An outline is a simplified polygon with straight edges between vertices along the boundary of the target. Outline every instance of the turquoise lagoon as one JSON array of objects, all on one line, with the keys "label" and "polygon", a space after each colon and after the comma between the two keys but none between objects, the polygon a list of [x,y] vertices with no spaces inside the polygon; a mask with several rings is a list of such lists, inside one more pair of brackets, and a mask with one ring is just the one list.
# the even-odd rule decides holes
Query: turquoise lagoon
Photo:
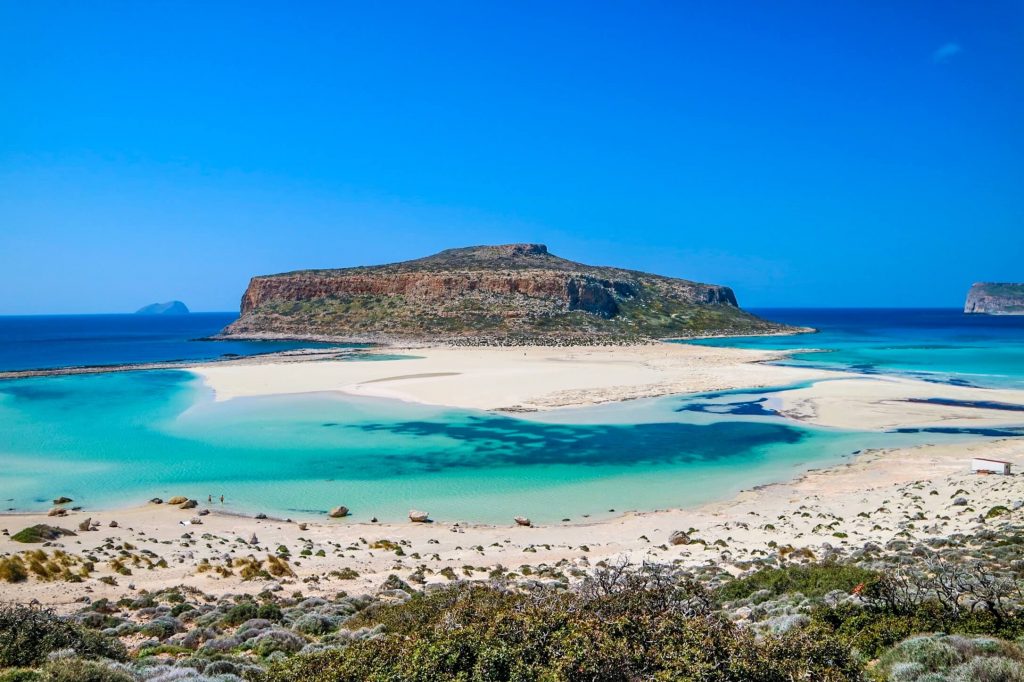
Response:
[{"label": "turquoise lagoon", "polygon": [[[355,521],[403,519],[410,508],[427,509],[435,519],[506,523],[520,513],[542,522],[605,517],[627,511],[687,506],[729,497],[738,490],[790,478],[807,469],[829,466],[863,449],[1022,434],[1024,429],[969,433],[868,433],[811,428],[778,417],[770,410],[776,388],[634,401],[591,408],[512,416],[323,394],[214,401],[211,392],[189,371],[163,370],[0,381],[0,509],[43,510],[55,496],[68,495],[87,508],[133,506],[153,497],[225,495],[228,510],[310,519],[341,503],[353,509]],[[709,340],[701,343],[763,348],[822,348],[825,352],[797,353],[787,363],[866,372],[907,374],[936,382],[1024,388],[1024,318],[966,316],[955,310],[832,310],[756,310],[766,317],[822,330],[810,335]],[[127,361],[144,352],[146,360],[217,356],[218,344],[190,340],[222,319],[193,319],[188,330],[164,328],[171,323],[97,318],[19,318],[0,325],[0,368]]]},{"label": "turquoise lagoon", "polygon": [[805,469],[830,465],[860,449],[962,437],[957,435],[863,433],[803,427],[774,416],[765,408],[771,393],[733,391],[715,395],[672,397],[550,413],[523,418],[329,394],[214,400],[211,392],[192,373],[172,370],[20,379],[0,383],[0,502],[10,510],[43,510],[60,494],[90,509],[137,505],[152,497],[225,495],[228,510],[302,518],[313,517],[340,503],[352,508],[355,521],[403,519],[410,508],[427,509],[435,519],[507,523],[517,513],[545,522],[604,517],[625,511],[687,506],[727,497],[740,489],[789,478]]},{"label": "turquoise lagoon", "polygon": [[787,336],[708,339],[692,342],[707,345],[786,350],[815,349],[815,352],[796,352],[784,364],[856,371],[864,373],[896,373],[926,380],[985,387],[1024,389],[1024,316],[967,315],[957,309],[754,309],[754,313],[771,320],[818,329],[818,333]]}]

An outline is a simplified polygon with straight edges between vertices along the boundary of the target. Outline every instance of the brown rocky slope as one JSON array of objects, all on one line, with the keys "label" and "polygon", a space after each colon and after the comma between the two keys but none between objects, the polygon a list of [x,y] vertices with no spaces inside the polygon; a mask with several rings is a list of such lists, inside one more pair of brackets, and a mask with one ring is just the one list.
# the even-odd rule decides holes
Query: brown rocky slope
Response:
[{"label": "brown rocky slope", "polygon": [[986,283],[974,283],[968,294],[964,309],[964,313],[975,314],[1012,315],[1024,315],[1024,283]]},{"label": "brown rocky slope", "polygon": [[725,334],[779,333],[793,330],[741,311],[730,288],[615,268],[584,265],[554,256],[538,243],[454,248],[425,258],[388,265],[305,271],[253,277],[241,301],[241,318],[225,329],[221,336],[237,338],[310,338],[379,342],[443,342],[481,344],[622,343],[662,338]]}]

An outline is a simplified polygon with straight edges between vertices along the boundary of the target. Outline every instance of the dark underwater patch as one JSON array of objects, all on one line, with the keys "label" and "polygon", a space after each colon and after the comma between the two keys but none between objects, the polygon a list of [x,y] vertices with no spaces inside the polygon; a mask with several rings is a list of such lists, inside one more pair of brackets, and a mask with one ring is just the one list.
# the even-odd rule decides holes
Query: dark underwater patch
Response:
[{"label": "dark underwater patch", "polygon": [[346,477],[366,477],[427,472],[436,473],[459,469],[479,469],[544,465],[603,466],[636,466],[711,462],[751,455],[752,448],[779,443],[795,444],[807,436],[803,430],[792,426],[749,422],[722,422],[705,425],[666,423],[630,425],[564,425],[475,416],[456,423],[422,420],[390,424],[382,423],[353,424],[346,427],[370,433],[386,433],[424,439],[441,437],[454,441],[450,447],[426,446],[420,451],[397,454],[381,452],[371,467],[360,467],[360,471],[346,470]]},{"label": "dark underwater patch", "polygon": [[909,398],[902,402],[940,405],[946,406],[998,410],[1007,411],[1024,412],[1024,405],[991,401],[971,401],[941,398]]},{"label": "dark underwater patch", "polygon": [[763,403],[767,401],[766,396],[756,400],[724,403],[704,402],[689,403],[675,409],[674,412],[692,412],[716,414],[725,414],[741,416],[777,416],[777,411],[764,407]]},{"label": "dark underwater patch", "polygon": [[935,427],[913,428],[908,427],[889,431],[889,433],[928,433],[962,435],[976,435],[988,437],[1011,437],[1024,435],[1024,427],[1009,427],[995,428],[973,427]]}]

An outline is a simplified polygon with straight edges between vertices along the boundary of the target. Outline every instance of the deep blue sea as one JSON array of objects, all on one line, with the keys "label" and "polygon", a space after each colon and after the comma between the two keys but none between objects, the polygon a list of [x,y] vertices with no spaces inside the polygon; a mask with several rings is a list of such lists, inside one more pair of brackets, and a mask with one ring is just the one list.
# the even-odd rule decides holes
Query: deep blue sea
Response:
[{"label": "deep blue sea", "polygon": [[[509,523],[512,515],[525,514],[540,522],[602,517],[626,511],[685,506],[727,497],[742,488],[788,479],[807,469],[827,466],[864,449],[975,439],[977,435],[924,433],[881,433],[815,428],[784,419],[765,409],[773,388],[671,397],[516,417],[330,394],[279,396],[216,401],[198,377],[186,370],[166,370],[0,380],[0,509],[45,509],[57,495],[68,495],[87,508],[136,505],[151,497],[225,495],[229,510],[313,517],[340,503],[352,508],[355,520],[401,520],[409,508],[425,508],[437,519]],[[907,373],[934,381],[1024,387],[1024,318],[971,317],[949,310],[762,310],[765,317],[821,329],[821,333],[787,337],[713,340],[700,343],[778,348],[822,348],[827,352],[801,353],[786,362],[871,372]],[[111,316],[0,318],[0,368],[33,367],[207,358],[303,345],[190,340],[218,331],[233,315],[174,318]]]},{"label": "deep blue sea", "polygon": [[82,366],[113,365],[183,360],[188,361],[208,360],[233,355],[243,356],[306,347],[322,346],[327,344],[268,341],[200,341],[216,333],[239,317],[236,313],[192,313],[187,315],[136,315],[132,314],[0,316],[0,371]]}]

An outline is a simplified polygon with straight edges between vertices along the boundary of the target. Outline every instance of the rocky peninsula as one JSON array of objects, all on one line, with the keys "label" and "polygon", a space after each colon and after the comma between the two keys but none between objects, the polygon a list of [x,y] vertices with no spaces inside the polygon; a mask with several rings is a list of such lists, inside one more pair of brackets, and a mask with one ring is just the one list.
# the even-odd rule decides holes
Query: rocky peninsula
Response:
[{"label": "rocky peninsula", "polygon": [[968,294],[964,309],[964,313],[975,314],[1008,315],[1024,315],[1024,283],[975,283],[971,288]]}]

